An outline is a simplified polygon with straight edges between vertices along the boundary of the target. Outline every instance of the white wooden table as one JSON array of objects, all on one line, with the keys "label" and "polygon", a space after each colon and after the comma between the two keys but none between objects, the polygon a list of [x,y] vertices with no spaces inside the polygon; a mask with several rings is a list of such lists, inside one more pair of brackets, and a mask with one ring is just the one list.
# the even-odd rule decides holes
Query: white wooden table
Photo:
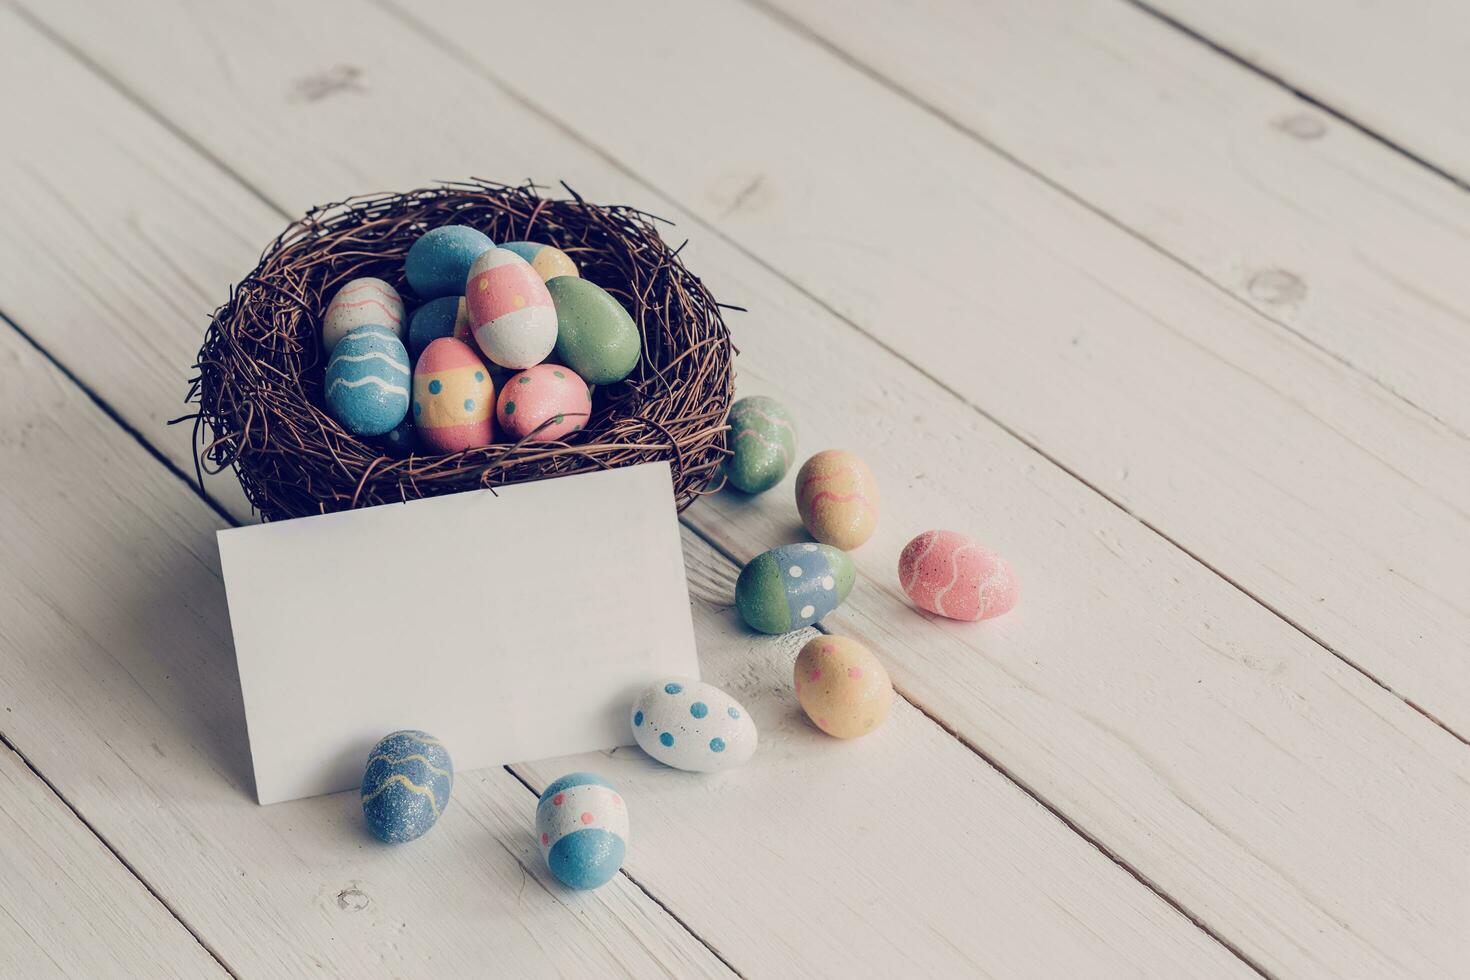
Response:
[{"label": "white wooden table", "polygon": [[[0,21],[0,976],[521,976],[1466,977],[1470,970],[1470,246],[1469,7],[1455,0],[1343,4],[1320,0],[914,0],[493,4],[468,0],[17,1]],[[755,761],[715,782],[660,768],[634,749],[463,774],[440,827],[408,849],[373,845],[353,793],[258,808],[212,532],[251,514],[227,476],[196,489],[180,396],[208,314],[290,217],[323,200],[465,176],[567,182],[591,200],[631,203],[673,219],[688,262],[735,313],[740,393],[777,393],[801,419],[803,449],[859,448],[877,471],[887,505],[878,537],[857,553],[861,583],[827,628],[863,639],[885,659],[902,697],[882,730],[852,744],[826,739],[803,722],[787,678],[801,635],[753,637],[729,608],[738,563],[797,534],[789,483],[760,498],[702,500],[683,517],[691,593],[705,674],[749,705],[763,733]],[[620,784],[636,818],[625,873],[596,893],[568,893],[546,875],[530,832],[536,789],[573,768],[596,768]],[[1021,607],[989,625],[943,623],[913,613],[895,586],[896,551],[931,525],[970,530],[1010,557],[1025,583]]]}]

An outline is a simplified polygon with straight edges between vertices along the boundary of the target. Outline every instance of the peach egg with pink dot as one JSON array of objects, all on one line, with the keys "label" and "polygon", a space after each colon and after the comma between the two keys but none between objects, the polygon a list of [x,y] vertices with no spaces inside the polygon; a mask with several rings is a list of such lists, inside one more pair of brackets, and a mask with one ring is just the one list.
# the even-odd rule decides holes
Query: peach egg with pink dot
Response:
[{"label": "peach egg with pink dot", "polygon": [[964,534],[947,530],[929,530],[911,540],[901,553],[898,562],[899,583],[906,595],[921,609],[955,620],[978,621],[1001,615],[1013,608],[1019,598],[1019,584],[1008,563],[992,550]]},{"label": "peach egg with pink dot", "polygon": [[518,373],[507,380],[502,388],[497,405],[497,419],[505,440],[560,441],[586,427],[591,411],[591,397],[588,385],[570,368],[553,364],[541,364]]},{"label": "peach egg with pink dot", "polygon": [[814,638],[804,645],[797,657],[794,668],[794,687],[801,706],[814,725],[827,734],[844,739],[862,736],[876,729],[888,715],[892,700],[892,685],[884,666],[864,645],[850,638],[833,635],[822,635]]}]

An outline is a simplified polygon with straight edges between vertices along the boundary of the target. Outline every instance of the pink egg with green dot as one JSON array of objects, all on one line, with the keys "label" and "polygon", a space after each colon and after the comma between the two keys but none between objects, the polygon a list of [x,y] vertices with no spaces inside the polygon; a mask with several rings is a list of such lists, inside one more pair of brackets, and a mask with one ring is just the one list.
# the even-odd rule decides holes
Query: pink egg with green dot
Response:
[{"label": "pink egg with green dot", "polygon": [[497,419],[506,440],[551,441],[561,440],[585,428],[591,414],[591,396],[589,387],[577,373],[562,365],[542,364],[527,369],[509,378],[503,385],[497,405]]},{"label": "pink egg with green dot", "polygon": [[698,772],[712,772],[738,767],[748,761],[756,750],[758,736],[753,720],[743,706],[730,695],[713,685],[689,678],[666,678],[646,688],[632,706],[630,720],[635,741],[653,758],[673,768]]}]

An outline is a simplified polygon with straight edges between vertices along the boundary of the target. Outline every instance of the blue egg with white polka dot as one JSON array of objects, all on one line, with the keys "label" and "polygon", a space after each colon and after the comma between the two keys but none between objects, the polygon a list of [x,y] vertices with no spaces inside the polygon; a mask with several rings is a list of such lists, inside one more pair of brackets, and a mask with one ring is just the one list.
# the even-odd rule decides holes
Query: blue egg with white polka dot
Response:
[{"label": "blue egg with white polka dot", "polygon": [[397,844],[414,840],[426,833],[438,820],[448,806],[453,783],[453,766],[448,750],[436,739],[421,730],[401,730],[384,737],[373,748],[368,758],[361,789],[361,803],[369,831],[381,841]]},{"label": "blue egg with white polka dot", "polygon": [[354,328],[335,345],[327,366],[324,379],[324,399],[329,412],[351,433],[362,436],[379,436],[397,427],[407,414],[410,400],[411,371],[407,351],[395,332],[386,326],[371,324]]},{"label": "blue egg with white polka dot", "polygon": [[743,706],[727,693],[712,685],[693,679],[678,678],[661,680],[643,691],[631,707],[631,720],[634,739],[649,756],[673,768],[697,772],[712,772],[738,767],[748,761],[757,749],[758,735],[753,721]]},{"label": "blue egg with white polka dot", "polygon": [[567,887],[580,890],[597,888],[609,881],[621,868],[629,836],[629,819],[625,801],[609,781],[594,773],[578,772],[561,777],[550,784],[540,796],[536,812],[536,833],[541,851],[552,874]]}]

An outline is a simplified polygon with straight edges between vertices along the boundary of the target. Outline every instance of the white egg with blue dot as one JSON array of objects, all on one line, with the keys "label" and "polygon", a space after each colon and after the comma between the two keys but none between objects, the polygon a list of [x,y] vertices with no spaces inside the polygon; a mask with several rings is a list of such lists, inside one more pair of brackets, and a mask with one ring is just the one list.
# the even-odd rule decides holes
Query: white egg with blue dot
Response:
[{"label": "white egg with blue dot", "polygon": [[643,691],[632,706],[630,720],[635,740],[648,755],[670,767],[688,771],[711,772],[735,768],[747,762],[756,751],[758,736],[754,722],[743,706],[727,693],[712,685],[692,679],[674,678],[660,681]]}]

